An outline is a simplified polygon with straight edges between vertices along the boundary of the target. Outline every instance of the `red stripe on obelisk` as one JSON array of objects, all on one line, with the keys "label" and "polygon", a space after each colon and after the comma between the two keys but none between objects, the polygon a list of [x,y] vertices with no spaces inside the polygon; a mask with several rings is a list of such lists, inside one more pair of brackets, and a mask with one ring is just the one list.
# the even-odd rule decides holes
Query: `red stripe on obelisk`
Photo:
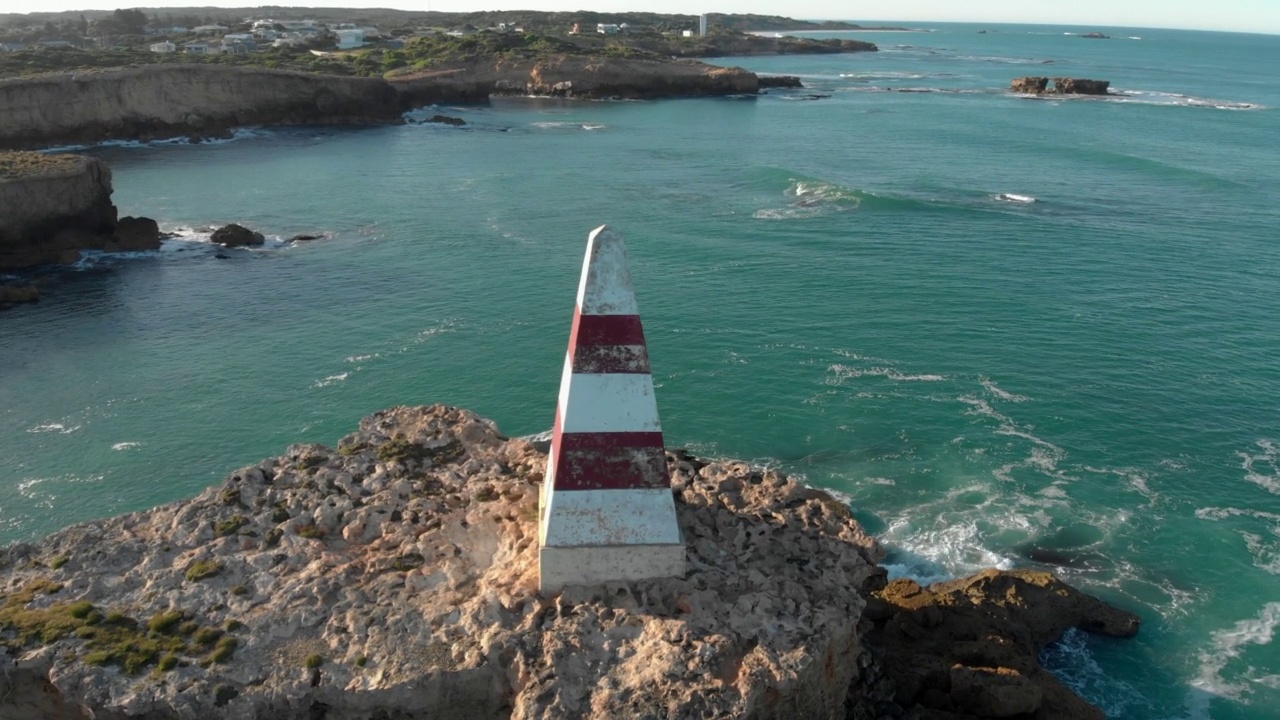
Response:
[{"label": "red stripe on obelisk", "polygon": [[641,321],[638,315],[584,315],[576,308],[569,345],[574,373],[611,374],[649,374],[651,370]]},{"label": "red stripe on obelisk", "polygon": [[661,432],[592,432],[562,433],[560,417],[558,413],[551,451],[554,460],[554,476],[548,479],[553,491],[636,489],[666,488],[670,486],[670,479]]}]

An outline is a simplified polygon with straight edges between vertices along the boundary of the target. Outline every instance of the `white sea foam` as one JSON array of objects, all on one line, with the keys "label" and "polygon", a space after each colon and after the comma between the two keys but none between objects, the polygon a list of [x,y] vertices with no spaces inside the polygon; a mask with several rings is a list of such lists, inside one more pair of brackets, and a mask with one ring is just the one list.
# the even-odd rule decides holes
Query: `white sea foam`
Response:
[{"label": "white sea foam", "polygon": [[[1209,694],[1247,702],[1247,697],[1256,690],[1255,685],[1277,687],[1277,675],[1262,673],[1275,670],[1274,666],[1259,669],[1247,664],[1243,670],[1229,671],[1228,667],[1238,660],[1250,645],[1266,646],[1271,644],[1280,625],[1280,602],[1270,602],[1263,607],[1256,617],[1239,621],[1232,627],[1215,633],[1211,636],[1210,645],[1199,652],[1199,673],[1191,682],[1192,687]],[[1207,698],[1201,693],[1188,694],[1187,705],[1193,710],[1207,711]]]},{"label": "white sea foam", "polygon": [[1254,443],[1260,448],[1262,452],[1252,454],[1238,451],[1237,456],[1241,458],[1246,480],[1259,486],[1274,494],[1280,495],[1280,448],[1272,441],[1265,438]]},{"label": "white sea foam", "polygon": [[140,446],[141,442],[120,442],[112,445],[112,450],[119,451],[131,450]]},{"label": "white sea foam", "polygon": [[1002,202],[1008,202],[1022,204],[1032,204],[1038,202],[1037,198],[1029,195],[1012,193],[998,193],[991,196],[991,199]]},{"label": "white sea foam", "polygon": [[567,130],[571,131],[580,130],[590,131],[604,129],[608,126],[598,123],[588,123],[573,121],[541,121],[532,123],[533,127],[544,130]]},{"label": "white sea foam", "polygon": [[1200,519],[1222,520],[1232,517],[1247,517],[1280,522],[1280,514],[1259,510],[1228,507],[1208,507],[1196,509],[1195,514]]},{"label": "white sea foam", "polygon": [[856,210],[861,204],[861,197],[854,192],[840,186],[818,181],[794,181],[784,192],[784,196],[791,201],[786,208],[761,209],[752,214],[757,219],[783,220],[815,217],[837,212]]},{"label": "white sea foam", "polygon": [[828,380],[828,384],[842,385],[845,380],[862,377],[881,377],[898,382],[937,382],[946,380],[946,376],[935,374],[908,374],[891,367],[857,368],[842,364],[833,364],[828,367],[828,372],[836,376]]},{"label": "white sea foam", "polygon": [[1002,400],[1017,403],[1028,401],[1027,397],[1009,392],[1002,389],[993,381],[985,377],[980,379],[980,384],[989,392]]},{"label": "white sea foam", "polygon": [[41,424],[27,429],[27,433],[46,433],[55,432],[61,434],[71,434],[83,427],[79,424],[71,425],[53,422]]},{"label": "white sea foam", "polygon": [[882,564],[888,572],[890,578],[908,577],[924,585],[966,575],[987,568],[1011,569],[1014,565],[1013,560],[984,547],[977,521],[972,519],[948,518],[945,523],[918,527],[910,518],[899,518],[889,524],[880,537],[894,551],[888,561]]},{"label": "white sea foam", "polygon": [[[1254,560],[1254,566],[1271,574],[1280,575],[1280,542],[1270,542],[1261,535],[1242,531],[1241,535],[1245,542],[1246,546]],[[1272,529],[1276,534],[1280,536],[1280,527]]]},{"label": "white sea foam", "polygon": [[330,386],[345,381],[349,376],[351,372],[344,372],[339,374],[327,376],[327,377],[317,381],[312,384],[311,388],[321,388]]}]

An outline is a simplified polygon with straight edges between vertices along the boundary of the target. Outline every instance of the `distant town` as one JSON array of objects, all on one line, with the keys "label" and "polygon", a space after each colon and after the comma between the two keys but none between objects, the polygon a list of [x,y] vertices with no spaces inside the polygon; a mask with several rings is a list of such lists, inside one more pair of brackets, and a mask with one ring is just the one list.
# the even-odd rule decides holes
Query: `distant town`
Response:
[{"label": "distant town", "polygon": [[[94,50],[145,50],[159,54],[240,55],[275,49],[305,49],[317,54],[365,49],[398,50],[414,38],[440,36],[460,37],[479,32],[524,33],[526,24],[515,18],[479,26],[440,14],[442,20],[455,19],[451,24],[431,25],[397,23],[394,27],[366,23],[354,15],[346,21],[257,15],[231,20],[225,17],[151,14],[139,9],[123,9],[89,19],[84,13],[54,21],[37,14],[26,16],[11,15],[0,19],[0,51],[12,52],[65,49]],[[558,27],[539,16],[536,30],[543,33],[621,35],[634,32],[657,33],[672,37],[704,37],[714,30],[724,31],[723,24],[712,25],[708,15],[692,17],[681,26],[678,16],[661,16],[657,22],[641,25],[629,21],[565,22]],[[779,18],[792,25],[797,21]]]}]

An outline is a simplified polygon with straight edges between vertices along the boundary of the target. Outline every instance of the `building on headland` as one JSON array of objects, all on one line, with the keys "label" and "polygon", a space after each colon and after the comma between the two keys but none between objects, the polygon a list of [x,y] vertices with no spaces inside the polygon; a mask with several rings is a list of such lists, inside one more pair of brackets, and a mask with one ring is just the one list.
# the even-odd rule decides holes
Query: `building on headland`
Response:
[{"label": "building on headland", "polygon": [[338,39],[337,47],[341,50],[355,49],[366,45],[364,31],[360,29],[345,28],[347,29],[339,29],[334,31]]},{"label": "building on headland", "polygon": [[176,52],[177,48],[176,44],[170,41],[163,41],[163,42],[151,44],[148,49],[154,53],[168,54]]},{"label": "building on headland", "polygon": [[220,54],[221,50],[221,44],[216,41],[194,41],[183,44],[183,52],[187,54],[209,55],[214,54]]},{"label": "building on headland", "polygon": [[0,52],[18,52],[26,49],[26,45],[22,43],[0,43]]},{"label": "building on headland", "polygon": [[699,17],[699,22],[698,33],[700,37],[705,37],[708,32],[708,16],[702,13]]},{"label": "building on headland", "polygon": [[604,34],[618,34],[620,31],[620,25],[609,23],[598,23],[596,29],[597,33]]},{"label": "building on headland", "polygon": [[194,27],[191,31],[197,34],[219,34],[227,32],[229,29],[228,27],[214,24],[216,25],[206,25]]}]

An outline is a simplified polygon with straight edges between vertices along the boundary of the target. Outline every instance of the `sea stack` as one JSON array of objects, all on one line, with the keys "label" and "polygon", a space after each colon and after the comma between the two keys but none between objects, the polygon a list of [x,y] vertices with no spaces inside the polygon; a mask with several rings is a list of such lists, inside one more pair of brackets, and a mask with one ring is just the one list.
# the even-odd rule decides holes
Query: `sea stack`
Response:
[{"label": "sea stack", "polygon": [[573,323],[562,376],[550,458],[540,501],[540,590],[553,593],[568,584],[584,585],[665,577],[684,577],[685,552],[670,484],[647,347],[635,297],[626,250],[621,236],[604,225],[590,233],[579,286]]}]

